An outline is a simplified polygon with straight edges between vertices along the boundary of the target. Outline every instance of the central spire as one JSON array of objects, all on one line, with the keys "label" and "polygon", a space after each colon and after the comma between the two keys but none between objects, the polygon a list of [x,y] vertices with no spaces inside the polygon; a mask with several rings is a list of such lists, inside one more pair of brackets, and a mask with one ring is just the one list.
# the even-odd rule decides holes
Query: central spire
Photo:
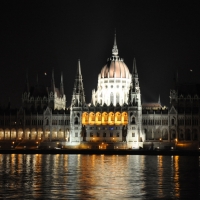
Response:
[{"label": "central spire", "polygon": [[116,31],[115,29],[114,39],[114,43],[112,51],[113,56],[117,56],[118,54],[117,44],[116,39]]}]

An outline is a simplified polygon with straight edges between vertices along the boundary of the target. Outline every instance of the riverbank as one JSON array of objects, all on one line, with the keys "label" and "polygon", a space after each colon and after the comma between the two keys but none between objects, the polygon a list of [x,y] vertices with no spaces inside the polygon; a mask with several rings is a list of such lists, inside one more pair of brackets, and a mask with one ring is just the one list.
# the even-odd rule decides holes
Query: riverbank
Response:
[{"label": "riverbank", "polygon": [[191,151],[183,150],[130,150],[126,149],[120,150],[111,150],[105,149],[101,150],[85,149],[11,149],[5,150],[1,149],[0,152],[0,154],[84,154],[107,155],[166,155],[171,156],[171,155],[190,156],[200,156],[200,151],[195,150],[195,151],[189,150]]}]

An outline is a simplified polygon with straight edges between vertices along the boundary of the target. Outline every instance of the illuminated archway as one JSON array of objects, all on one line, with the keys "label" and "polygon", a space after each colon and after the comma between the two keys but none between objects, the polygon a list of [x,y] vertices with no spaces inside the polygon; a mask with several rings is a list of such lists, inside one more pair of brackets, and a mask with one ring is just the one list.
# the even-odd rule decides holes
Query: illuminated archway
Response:
[{"label": "illuminated archway", "polygon": [[108,114],[105,112],[103,112],[102,115],[102,125],[107,125],[108,121]]},{"label": "illuminated archway", "polygon": [[31,133],[29,137],[29,139],[33,140],[37,139],[36,138],[37,133],[35,128],[34,127],[31,131]]},{"label": "illuminated archway", "polygon": [[11,139],[16,139],[16,131],[17,130],[13,129],[11,131]]},{"label": "illuminated archway", "polygon": [[122,120],[121,120],[123,125],[127,125],[128,123],[128,116],[126,112],[123,112],[122,115]]},{"label": "illuminated archway", "polygon": [[[23,131],[24,130],[20,129],[18,131],[18,139],[21,140],[23,139]],[[27,131],[30,132],[29,129],[26,129],[25,132],[26,134]],[[24,136],[26,137],[26,135]],[[27,138],[25,138],[25,139],[26,139]]]},{"label": "illuminated archway", "polygon": [[110,125],[114,125],[115,121],[114,113],[112,112],[110,112],[108,116],[108,124]]},{"label": "illuminated archway", "polygon": [[50,139],[55,140],[57,139],[57,130],[55,129],[53,129],[51,133],[53,135],[51,136],[52,138]]},{"label": "illuminated archway", "polygon": [[85,111],[82,115],[82,124],[84,125],[88,125],[89,117],[88,113],[86,112]]},{"label": "illuminated archway", "polygon": [[115,125],[120,125],[121,123],[121,113],[120,112],[116,112],[115,115]]},{"label": "illuminated archway", "polygon": [[64,139],[64,130],[60,129],[59,130],[57,135],[58,139]]},{"label": "illuminated archway", "polygon": [[3,129],[0,129],[0,140],[4,139],[4,133]]},{"label": "illuminated archway", "polygon": [[99,112],[97,112],[95,117],[96,125],[101,125],[101,113]]},{"label": "illuminated archway", "polygon": [[43,132],[41,128],[39,128],[38,131],[37,137],[40,141],[43,135]]},{"label": "illuminated archway", "polygon": [[6,140],[10,139],[10,131],[11,130],[7,129],[5,131],[5,139],[8,139]]},{"label": "illuminated archway", "polygon": [[46,139],[50,139],[50,130],[48,129],[46,129],[44,135],[45,140]]},{"label": "illuminated archway", "polygon": [[90,125],[94,125],[95,123],[95,115],[92,111],[90,114],[89,112],[89,123]]}]

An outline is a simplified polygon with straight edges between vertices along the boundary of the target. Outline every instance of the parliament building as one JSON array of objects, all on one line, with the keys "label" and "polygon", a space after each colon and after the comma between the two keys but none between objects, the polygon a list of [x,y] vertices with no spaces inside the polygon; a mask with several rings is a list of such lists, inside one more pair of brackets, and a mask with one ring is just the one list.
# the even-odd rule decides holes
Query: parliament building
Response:
[{"label": "parliament building", "polygon": [[0,148],[68,148],[101,149],[136,149],[140,148],[149,149],[198,149],[200,142],[200,85],[196,84],[180,84],[176,80],[176,85],[170,91],[170,104],[169,108],[162,106],[160,101],[153,103],[146,103],[142,104],[139,80],[139,76],[136,64],[136,60],[134,57],[132,71],[130,72],[123,59],[119,57],[115,33],[112,55],[100,72],[98,76],[97,89],[92,90],[91,95],[91,102],[87,103],[85,99],[80,60],[78,60],[77,71],[75,78],[73,92],[70,106],[66,108],[66,100],[71,94],[66,95],[64,91],[63,74],[61,74],[60,87],[56,87],[54,77],[54,71],[52,71],[51,87],[42,87],[37,82],[35,86],[30,86],[27,72],[25,88],[22,95],[22,107],[16,110],[9,107],[0,109]]}]

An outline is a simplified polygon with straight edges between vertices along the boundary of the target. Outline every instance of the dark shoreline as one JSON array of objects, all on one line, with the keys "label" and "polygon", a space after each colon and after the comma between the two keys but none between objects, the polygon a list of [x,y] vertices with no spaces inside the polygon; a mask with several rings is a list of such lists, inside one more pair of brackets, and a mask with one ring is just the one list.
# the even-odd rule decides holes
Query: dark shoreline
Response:
[{"label": "dark shoreline", "polygon": [[169,156],[173,155],[188,156],[200,156],[200,151],[196,150],[195,151],[189,150],[190,151],[184,150],[103,150],[83,149],[10,149],[6,150],[1,149],[0,152],[0,154],[90,154],[103,155],[101,154],[108,155],[164,155]]}]

